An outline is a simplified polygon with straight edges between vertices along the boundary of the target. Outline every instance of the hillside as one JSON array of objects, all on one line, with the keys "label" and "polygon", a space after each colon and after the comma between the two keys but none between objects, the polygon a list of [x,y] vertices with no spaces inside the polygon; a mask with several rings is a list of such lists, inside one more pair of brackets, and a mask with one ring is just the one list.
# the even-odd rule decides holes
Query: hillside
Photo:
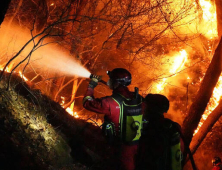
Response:
[{"label": "hillside", "polygon": [[19,77],[13,74],[11,85],[8,91],[6,89],[6,82],[3,80],[0,84],[0,137],[1,135],[0,146],[1,151],[0,158],[0,169],[15,169],[37,169],[35,170],[43,169],[94,169],[99,169],[103,166],[100,162],[104,161],[105,156],[109,151],[104,150],[106,144],[104,139],[102,137],[100,128],[92,125],[82,120],[78,120],[70,115],[57,103],[51,100],[47,97],[41,94],[40,91],[30,89],[28,85]]}]

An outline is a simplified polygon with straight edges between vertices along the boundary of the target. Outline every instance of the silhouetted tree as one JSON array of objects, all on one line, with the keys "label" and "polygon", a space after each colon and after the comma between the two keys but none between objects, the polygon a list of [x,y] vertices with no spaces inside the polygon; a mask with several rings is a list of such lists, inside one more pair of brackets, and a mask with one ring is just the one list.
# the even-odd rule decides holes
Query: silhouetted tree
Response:
[{"label": "silhouetted tree", "polygon": [[3,0],[1,1],[0,10],[0,26],[3,21],[5,17],[5,15],[9,6],[9,5],[11,1],[12,0]]}]

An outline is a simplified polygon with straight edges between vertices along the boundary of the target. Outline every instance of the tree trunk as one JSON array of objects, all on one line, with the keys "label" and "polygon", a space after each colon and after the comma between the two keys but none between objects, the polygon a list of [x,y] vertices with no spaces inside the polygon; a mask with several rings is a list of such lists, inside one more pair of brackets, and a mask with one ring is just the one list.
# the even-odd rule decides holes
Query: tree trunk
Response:
[{"label": "tree trunk", "polygon": [[216,8],[217,16],[217,20],[218,34],[220,38],[222,35],[222,1],[221,0],[217,0],[215,1],[216,3]]},{"label": "tree trunk", "polygon": [[222,70],[222,50],[221,52],[222,46],[222,39],[221,39],[217,48],[210,64],[207,70],[203,80],[201,83],[199,91],[197,93],[195,101],[194,101],[189,110],[188,114],[185,119],[183,123],[182,129],[186,140],[186,144],[189,145],[192,139],[193,135],[194,132],[197,127],[202,115],[203,114],[212,94],[215,86],[218,81],[220,75]]},{"label": "tree trunk", "polygon": [[9,6],[9,5],[11,1],[12,0],[3,0],[1,1],[0,10],[0,25],[1,25],[5,17],[5,15]]},{"label": "tree trunk", "polygon": [[221,99],[219,104],[215,109],[207,118],[204,122],[204,123],[200,128],[198,132],[193,138],[191,145],[191,150],[192,154],[194,154],[206,136],[209,131],[210,131],[214,124],[215,124],[222,114],[222,99]]}]

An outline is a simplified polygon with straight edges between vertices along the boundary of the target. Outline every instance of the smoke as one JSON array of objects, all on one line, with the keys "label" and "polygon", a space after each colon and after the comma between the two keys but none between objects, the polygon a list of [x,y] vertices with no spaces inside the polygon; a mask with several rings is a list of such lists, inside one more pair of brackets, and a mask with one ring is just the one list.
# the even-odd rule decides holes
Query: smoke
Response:
[{"label": "smoke", "polygon": [[[57,73],[69,76],[75,76],[87,78],[90,76],[90,72],[85,68],[81,65],[81,61],[75,58],[75,56],[71,56],[67,50],[55,42],[55,40],[45,39],[41,45],[41,47],[36,49],[32,54],[29,63],[32,68],[36,71],[43,73],[46,71],[52,73]],[[26,43],[32,38],[30,31],[24,28],[23,29],[19,27],[14,25],[7,29],[7,22],[4,22],[0,29],[0,36],[2,37],[0,41],[1,50],[1,54],[3,54],[0,59],[0,67],[4,66],[8,60],[14,56],[22,47]],[[22,60],[27,56],[32,49],[34,45],[37,41],[32,41],[21,53],[12,63],[14,63],[9,66],[13,68]],[[24,62],[25,65],[28,60]]]}]

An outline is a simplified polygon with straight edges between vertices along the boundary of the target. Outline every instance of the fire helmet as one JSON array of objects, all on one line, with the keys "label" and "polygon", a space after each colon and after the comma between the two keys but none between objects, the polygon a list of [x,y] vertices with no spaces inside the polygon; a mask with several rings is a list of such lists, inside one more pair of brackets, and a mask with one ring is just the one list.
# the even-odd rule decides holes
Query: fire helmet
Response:
[{"label": "fire helmet", "polygon": [[150,94],[152,93],[148,94],[145,98],[145,102],[150,112],[156,114],[156,113],[159,114],[167,113],[169,109],[169,100],[164,95],[158,94]]},{"label": "fire helmet", "polygon": [[116,68],[111,71],[107,71],[107,73],[109,77],[112,82],[113,86],[115,84],[120,84],[124,86],[127,86],[131,84],[131,73],[127,70],[123,68]]},{"label": "fire helmet", "polygon": [[219,157],[214,157],[212,160],[212,162],[213,166],[214,166],[221,162],[221,158]]}]

